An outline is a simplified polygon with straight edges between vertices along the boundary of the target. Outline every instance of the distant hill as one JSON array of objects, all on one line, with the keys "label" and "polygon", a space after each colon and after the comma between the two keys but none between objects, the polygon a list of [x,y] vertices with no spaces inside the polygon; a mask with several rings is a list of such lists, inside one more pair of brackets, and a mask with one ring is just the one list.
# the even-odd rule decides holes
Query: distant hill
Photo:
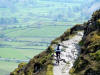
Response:
[{"label": "distant hill", "polygon": [[94,11],[100,7],[100,1],[98,0],[90,0],[86,1],[82,0],[0,0],[0,26],[5,25],[10,26],[8,25],[17,26],[34,26],[39,24],[37,23],[41,23],[41,25],[59,25],[59,24],[63,25],[68,24],[68,25],[73,24],[73,25],[77,23],[81,23],[89,19],[89,18],[93,12]]}]

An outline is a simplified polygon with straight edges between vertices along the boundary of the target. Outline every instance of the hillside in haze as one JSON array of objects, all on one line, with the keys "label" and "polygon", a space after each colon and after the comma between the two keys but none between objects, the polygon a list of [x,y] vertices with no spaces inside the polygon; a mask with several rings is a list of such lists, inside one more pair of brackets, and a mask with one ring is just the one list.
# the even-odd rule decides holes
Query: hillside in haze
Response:
[{"label": "hillside in haze", "polygon": [[86,1],[82,0],[9,0],[11,1],[7,0],[0,0],[0,25],[4,25],[3,26],[7,25],[11,25],[15,27],[20,26],[20,25],[23,26],[32,26],[34,27],[48,25],[67,25],[65,24],[70,25],[68,24],[72,25],[76,23],[81,23],[85,21],[89,18],[93,11],[94,11],[100,7],[99,2],[100,4],[100,1],[98,0],[90,0]]}]

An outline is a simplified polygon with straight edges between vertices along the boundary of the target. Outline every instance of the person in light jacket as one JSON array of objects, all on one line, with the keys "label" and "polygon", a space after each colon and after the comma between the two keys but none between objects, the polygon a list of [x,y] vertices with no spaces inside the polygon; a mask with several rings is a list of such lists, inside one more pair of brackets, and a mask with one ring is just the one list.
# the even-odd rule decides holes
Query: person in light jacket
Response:
[{"label": "person in light jacket", "polygon": [[60,59],[60,57],[62,46],[59,44],[58,44],[55,50],[56,54],[56,58],[57,57],[59,56]]}]

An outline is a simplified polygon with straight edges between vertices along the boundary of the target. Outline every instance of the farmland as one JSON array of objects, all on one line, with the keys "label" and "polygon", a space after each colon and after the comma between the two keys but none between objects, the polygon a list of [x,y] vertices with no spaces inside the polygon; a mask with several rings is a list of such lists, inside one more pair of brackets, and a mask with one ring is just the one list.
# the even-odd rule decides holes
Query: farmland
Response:
[{"label": "farmland", "polygon": [[[63,33],[64,29],[65,31],[66,29],[72,27],[70,26],[66,27],[66,26],[61,27],[61,26],[56,27],[56,30],[54,26],[48,26],[50,27],[37,28],[15,28],[11,29],[11,27],[9,30],[9,28],[1,32],[4,33],[4,37],[3,35],[0,39],[0,59],[1,57],[0,61],[0,65],[5,64],[11,69],[7,70],[9,69],[6,69],[6,66],[2,68],[3,67],[0,67],[3,75],[5,75],[5,74],[10,72],[12,70],[17,67],[20,62],[22,61],[26,62],[30,60],[29,59],[33,58],[33,56],[34,56],[45,50],[49,45],[51,40],[52,40]],[[60,30],[61,32],[58,31]],[[14,66],[11,66],[12,65]]]}]

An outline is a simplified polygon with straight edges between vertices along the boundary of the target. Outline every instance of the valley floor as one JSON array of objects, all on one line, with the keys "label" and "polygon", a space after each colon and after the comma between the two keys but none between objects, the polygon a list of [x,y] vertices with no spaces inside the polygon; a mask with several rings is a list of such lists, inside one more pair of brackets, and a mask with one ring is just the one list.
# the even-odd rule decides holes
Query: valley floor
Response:
[{"label": "valley floor", "polygon": [[[80,46],[78,45],[79,41],[81,41],[83,34],[83,32],[78,32],[77,35],[76,35],[72,38],[69,40],[63,41],[62,44],[64,47],[63,46],[64,50],[64,51],[61,52],[61,59],[64,61],[60,61],[60,62],[59,66],[56,62],[56,60],[54,60],[54,66],[53,71],[54,75],[70,75],[69,72],[70,69],[72,68],[73,64],[77,58],[80,53]],[[53,58],[56,59],[56,57]]]}]

